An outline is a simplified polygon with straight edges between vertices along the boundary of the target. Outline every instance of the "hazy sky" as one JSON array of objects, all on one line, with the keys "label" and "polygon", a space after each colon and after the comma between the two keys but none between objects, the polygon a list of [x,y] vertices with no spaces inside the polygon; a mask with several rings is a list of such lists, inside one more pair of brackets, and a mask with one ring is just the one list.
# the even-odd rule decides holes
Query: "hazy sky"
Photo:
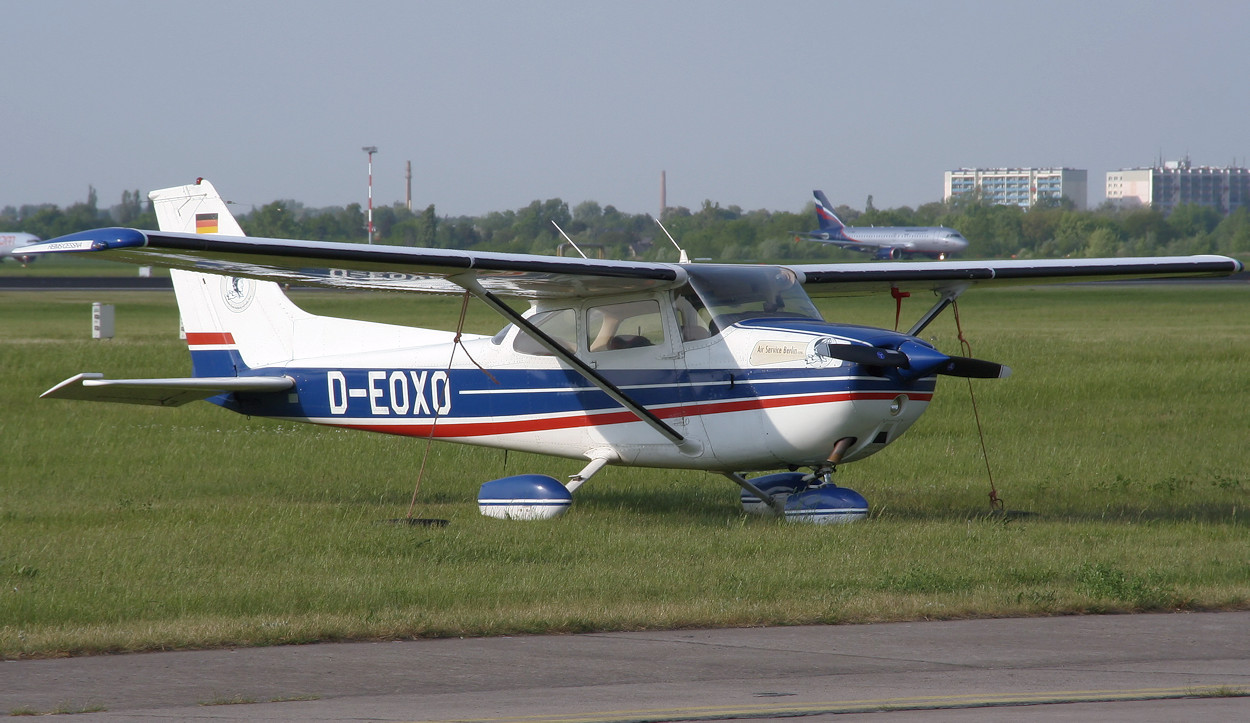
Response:
[{"label": "hazy sky", "polygon": [[869,194],[878,208],[940,201],[944,170],[978,166],[1065,166],[1089,170],[1090,204],[1101,203],[1106,171],[1189,155],[1195,165],[1244,165],[1250,153],[1250,2],[985,1],[560,2],[256,2],[12,0],[1,5],[0,206],[47,202],[64,206],[83,200],[93,185],[104,208],[118,203],[124,190],[147,190],[207,177],[231,200],[247,205],[292,198],[314,207],[366,201],[366,144],[379,147],[373,166],[375,206],[404,200],[404,162],[413,163],[413,206],[435,205],[439,215],[479,214],[522,207],[534,200],[596,201],[632,213],[657,211],[661,170],[667,170],[668,203],[697,209],[705,199],[749,209],[801,210],[819,187],[836,203],[862,209]]}]

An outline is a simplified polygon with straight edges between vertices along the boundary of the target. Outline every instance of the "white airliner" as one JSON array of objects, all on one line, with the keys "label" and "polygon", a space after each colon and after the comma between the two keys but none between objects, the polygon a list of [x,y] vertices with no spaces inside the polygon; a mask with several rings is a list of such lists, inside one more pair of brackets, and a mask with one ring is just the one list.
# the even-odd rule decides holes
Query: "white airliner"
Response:
[{"label": "white airliner", "polygon": [[9,258],[13,258],[17,260],[24,266],[34,259],[34,255],[14,254],[14,250],[39,242],[40,238],[32,234],[19,232],[0,232],[0,261]]},{"label": "white airliner", "polygon": [[819,230],[795,235],[799,238],[836,245],[840,247],[858,251],[873,252],[878,259],[911,259],[915,254],[944,260],[951,254],[966,249],[969,243],[958,231],[945,227],[848,227],[833,213],[832,206],[822,191],[815,189],[816,212],[819,225]]}]

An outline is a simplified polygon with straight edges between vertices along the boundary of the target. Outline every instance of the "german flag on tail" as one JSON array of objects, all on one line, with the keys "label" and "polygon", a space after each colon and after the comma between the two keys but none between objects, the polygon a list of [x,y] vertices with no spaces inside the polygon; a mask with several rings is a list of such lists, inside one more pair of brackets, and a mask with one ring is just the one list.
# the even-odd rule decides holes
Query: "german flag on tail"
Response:
[{"label": "german flag on tail", "polygon": [[218,213],[204,213],[202,214],[196,214],[196,233],[205,234],[214,234],[218,232]]}]

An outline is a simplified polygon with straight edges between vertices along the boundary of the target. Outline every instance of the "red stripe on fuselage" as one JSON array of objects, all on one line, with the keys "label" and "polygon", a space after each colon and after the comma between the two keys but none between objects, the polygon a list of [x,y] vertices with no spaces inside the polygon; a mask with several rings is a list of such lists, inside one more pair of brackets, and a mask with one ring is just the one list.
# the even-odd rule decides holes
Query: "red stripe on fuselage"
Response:
[{"label": "red stripe on fuselage", "polygon": [[[370,424],[351,424],[335,425],[354,429],[407,436],[430,437],[432,428],[434,438],[460,438],[490,436],[592,426],[596,427],[641,421],[629,411],[608,412],[535,419],[463,423],[442,420],[437,424],[374,425]],[[789,397],[741,399],[651,410],[656,416],[664,419],[688,416],[701,416],[734,412],[837,402],[895,399],[901,392],[844,392]],[[932,399],[932,393],[908,394],[911,399],[927,402]]]}]

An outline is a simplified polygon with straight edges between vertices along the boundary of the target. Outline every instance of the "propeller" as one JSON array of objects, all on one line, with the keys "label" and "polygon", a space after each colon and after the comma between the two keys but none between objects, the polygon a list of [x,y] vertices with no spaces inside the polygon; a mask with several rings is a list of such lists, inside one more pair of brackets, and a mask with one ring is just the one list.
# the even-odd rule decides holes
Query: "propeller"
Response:
[{"label": "propeller", "polygon": [[937,373],[951,376],[969,378],[1008,378],[1013,371],[1008,367],[998,363],[967,357],[949,357],[946,368],[937,369]]},{"label": "propeller", "polygon": [[969,357],[950,356],[922,344],[907,339],[895,349],[855,344],[822,343],[818,345],[816,351],[825,356],[861,365],[894,368],[905,378],[912,379],[935,374],[968,378],[1005,378],[1011,375],[1011,369],[1005,365]]}]

